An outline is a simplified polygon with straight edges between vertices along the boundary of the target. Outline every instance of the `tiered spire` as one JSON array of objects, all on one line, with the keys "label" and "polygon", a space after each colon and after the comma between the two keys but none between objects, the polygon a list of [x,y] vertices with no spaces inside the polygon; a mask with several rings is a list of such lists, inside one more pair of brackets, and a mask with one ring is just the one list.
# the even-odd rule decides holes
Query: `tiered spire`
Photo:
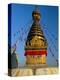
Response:
[{"label": "tiered spire", "polygon": [[[30,48],[30,49],[32,48],[32,49],[35,49],[38,48],[38,49],[41,49],[41,48],[47,48],[47,42],[45,38],[42,29],[41,29],[41,26],[39,22],[40,20],[41,15],[40,12],[37,10],[37,8],[32,12],[33,23],[29,32],[29,30],[28,37],[27,37],[27,41],[26,41],[26,49],[29,49]],[[42,42],[41,44],[42,44],[42,46],[38,46],[38,44],[35,43],[33,43],[36,44],[36,46],[33,46],[31,41],[35,36],[37,36],[36,40],[40,41],[38,39],[40,39]],[[40,44],[39,45],[40,45]]]}]

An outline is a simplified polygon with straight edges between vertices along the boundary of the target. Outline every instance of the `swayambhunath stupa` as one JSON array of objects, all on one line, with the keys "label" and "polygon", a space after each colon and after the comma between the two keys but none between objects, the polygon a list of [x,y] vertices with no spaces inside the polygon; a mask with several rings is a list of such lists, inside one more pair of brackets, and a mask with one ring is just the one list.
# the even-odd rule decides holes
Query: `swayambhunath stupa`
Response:
[{"label": "swayambhunath stupa", "polygon": [[34,64],[36,65],[37,64],[45,64],[46,63],[47,49],[47,41],[45,37],[42,29],[41,28],[41,24],[40,26],[39,21],[41,17],[41,16],[40,12],[37,10],[36,10],[32,12],[33,22],[33,23],[29,32],[28,35],[25,48],[26,64],[31,64],[29,65]]}]

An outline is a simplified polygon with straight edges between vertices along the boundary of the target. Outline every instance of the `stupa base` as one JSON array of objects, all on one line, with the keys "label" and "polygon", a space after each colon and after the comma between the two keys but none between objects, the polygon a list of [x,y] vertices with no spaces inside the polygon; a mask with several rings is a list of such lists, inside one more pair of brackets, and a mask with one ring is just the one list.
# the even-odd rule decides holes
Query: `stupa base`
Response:
[{"label": "stupa base", "polygon": [[54,74],[58,74],[58,70],[59,72],[58,67],[34,67],[36,68],[29,66],[23,66],[23,67],[12,69],[10,69],[9,77],[10,76],[14,77],[19,76],[27,76],[40,75],[47,75]]}]

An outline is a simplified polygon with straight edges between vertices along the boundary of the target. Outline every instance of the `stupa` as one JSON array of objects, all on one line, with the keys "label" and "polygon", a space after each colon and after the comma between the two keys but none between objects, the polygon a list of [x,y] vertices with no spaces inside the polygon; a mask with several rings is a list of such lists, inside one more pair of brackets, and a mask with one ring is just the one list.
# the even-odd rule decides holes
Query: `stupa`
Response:
[{"label": "stupa", "polygon": [[47,41],[45,37],[41,26],[39,20],[40,22],[41,15],[39,11],[40,10],[35,9],[32,13],[33,24],[32,25],[27,37],[25,48],[26,64],[32,65],[41,64],[46,64],[47,48]]}]

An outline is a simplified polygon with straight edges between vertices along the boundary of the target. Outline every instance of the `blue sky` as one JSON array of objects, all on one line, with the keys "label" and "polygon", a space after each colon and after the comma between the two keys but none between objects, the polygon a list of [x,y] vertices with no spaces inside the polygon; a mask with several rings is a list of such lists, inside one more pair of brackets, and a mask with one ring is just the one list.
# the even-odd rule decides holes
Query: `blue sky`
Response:
[{"label": "blue sky", "polygon": [[[35,8],[35,5],[31,5],[17,4],[12,4],[11,7],[12,5],[11,12],[12,10],[11,15],[11,30],[12,36],[11,34],[12,39],[11,37],[12,41],[12,45],[14,45],[14,44],[19,37],[20,35],[20,39],[21,38],[19,43],[18,44],[16,51],[17,55],[18,53],[19,59],[18,57],[19,64],[24,64],[26,59],[24,55],[24,50],[25,40],[24,40],[27,36],[28,33],[33,21],[32,20],[32,12]],[[47,60],[47,64],[50,65],[54,65],[55,67],[56,63],[56,62],[54,58],[53,58],[49,49],[49,45],[51,49],[51,50],[55,56],[56,60],[58,57],[58,49],[57,51],[58,47],[58,43],[57,45],[58,41],[58,8],[57,6],[48,6],[38,5],[38,8],[40,12],[41,16],[40,23],[43,30],[45,36],[48,42],[48,48],[47,52],[48,50]],[[56,37],[57,39],[57,40],[55,39]],[[20,34],[19,32],[20,30]],[[22,42],[21,40],[22,38]]]}]

